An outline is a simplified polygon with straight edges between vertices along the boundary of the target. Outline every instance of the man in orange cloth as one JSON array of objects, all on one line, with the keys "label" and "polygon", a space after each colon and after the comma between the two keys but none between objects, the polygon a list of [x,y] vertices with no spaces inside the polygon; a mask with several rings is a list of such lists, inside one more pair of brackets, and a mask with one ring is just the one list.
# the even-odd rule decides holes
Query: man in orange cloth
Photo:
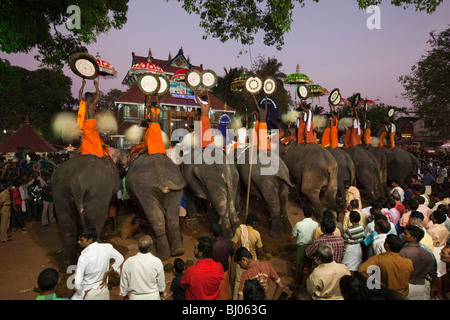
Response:
[{"label": "man in orange cloth", "polygon": [[330,105],[331,117],[330,139],[330,146],[331,148],[335,148],[338,147],[338,118],[335,112],[334,107],[335,106]]},{"label": "man in orange cloth", "polygon": [[331,145],[331,120],[329,117],[326,122],[326,127],[323,133],[321,141],[321,145],[324,147],[330,147]]},{"label": "man in orange cloth", "polygon": [[161,132],[160,121],[160,114],[161,110],[158,105],[158,104],[153,102],[149,109],[149,113],[150,123],[148,128],[145,134],[145,140],[147,147],[148,154],[156,154],[161,153],[165,155],[166,151]]},{"label": "man in orange cloth", "polygon": [[86,82],[83,78],[82,86],[79,92],[79,98],[80,104],[77,121],[82,131],[82,142],[79,151],[81,155],[86,155],[91,154],[99,157],[108,156],[108,145],[106,145],[100,136],[97,130],[97,120],[95,119],[96,107],[100,96],[98,86],[98,82],[94,80],[94,85],[96,89],[96,93],[95,94],[88,92],[85,95],[85,100],[81,99]]},{"label": "man in orange cloth", "polygon": [[[310,143],[317,143],[316,136],[314,132],[313,119],[313,114],[311,109],[311,105],[306,105],[306,107],[304,102],[300,103],[300,107],[304,113],[303,120],[304,121],[300,120],[299,124],[298,133],[298,139],[297,144],[299,144],[303,142]],[[301,131],[303,131],[303,135],[302,136]]]},{"label": "man in orange cloth", "polygon": [[353,126],[350,133],[350,146],[355,146],[362,143],[361,142],[360,138],[361,134],[360,123],[357,112],[356,107],[355,108],[351,108],[352,117],[353,121]]},{"label": "man in orange cloth", "polygon": [[214,142],[214,139],[211,133],[207,133],[205,132],[211,129],[210,118],[209,119],[210,103],[209,93],[206,89],[206,95],[204,95],[201,99],[200,96],[199,92],[196,88],[194,91],[196,99],[201,108],[201,118],[200,116],[202,130],[201,134],[202,148],[203,148],[209,145]]},{"label": "man in orange cloth", "polygon": [[380,129],[381,131],[379,139],[379,147],[382,148],[387,145],[386,144],[385,140],[387,133],[388,129],[386,125],[384,124],[380,124]]},{"label": "man in orange cloth", "polygon": [[386,120],[388,124],[389,134],[389,147],[391,148],[395,148],[395,142],[396,128],[395,124],[391,122],[389,117],[386,117]]},{"label": "man in orange cloth", "polygon": [[366,112],[364,110],[363,115],[365,121],[364,126],[364,136],[363,140],[365,145],[367,146],[371,145],[371,124],[369,119],[367,116]]}]

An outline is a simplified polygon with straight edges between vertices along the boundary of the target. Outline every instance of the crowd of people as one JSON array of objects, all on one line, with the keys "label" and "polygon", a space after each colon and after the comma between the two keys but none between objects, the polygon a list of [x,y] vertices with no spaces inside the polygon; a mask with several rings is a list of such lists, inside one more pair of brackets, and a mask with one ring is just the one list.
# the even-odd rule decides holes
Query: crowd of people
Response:
[{"label": "crowd of people", "polygon": [[[115,271],[120,274],[120,295],[125,299],[163,300],[170,291],[174,300],[391,300],[448,300],[449,287],[447,274],[450,261],[450,214],[449,209],[450,199],[448,176],[437,182],[440,170],[429,170],[434,180],[430,182],[431,190],[427,193],[427,168],[436,163],[432,158],[422,169],[423,174],[406,186],[393,182],[388,197],[360,207],[364,202],[353,189],[352,196],[347,201],[343,219],[338,219],[338,213],[327,209],[318,222],[314,217],[314,209],[308,205],[302,206],[304,217],[293,226],[292,237],[296,239],[295,270],[295,281],[286,285],[270,262],[266,260],[260,233],[256,229],[259,222],[257,214],[249,213],[245,222],[237,228],[231,242],[222,237],[220,224],[215,223],[210,226],[210,235],[197,238],[193,252],[198,261],[186,269],[186,262],[179,258],[174,261],[174,277],[166,291],[166,276],[162,261],[151,253],[153,241],[147,234],[138,239],[139,253],[126,259],[109,244],[98,243],[98,236],[93,228],[84,231],[78,240],[83,249],[77,269],[91,271],[77,274],[75,281],[76,294],[71,299],[110,299],[107,283],[108,275]],[[41,289],[40,299],[56,299],[55,293]]]}]

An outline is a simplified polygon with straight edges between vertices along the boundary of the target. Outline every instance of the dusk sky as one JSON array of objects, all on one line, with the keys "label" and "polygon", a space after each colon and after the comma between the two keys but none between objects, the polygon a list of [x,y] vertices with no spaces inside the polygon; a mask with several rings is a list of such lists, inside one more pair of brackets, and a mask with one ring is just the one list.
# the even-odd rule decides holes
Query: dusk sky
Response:
[{"label": "dusk sky", "polygon": [[[257,35],[254,45],[244,47],[235,41],[221,42],[215,38],[202,39],[204,32],[199,26],[200,18],[196,15],[190,15],[184,11],[178,1],[152,0],[129,0],[128,21],[121,30],[112,30],[107,34],[99,36],[96,43],[88,46],[89,53],[95,56],[98,51],[102,59],[110,62],[118,72],[117,78],[100,78],[100,89],[105,92],[112,88],[128,89],[120,83],[131,66],[131,53],[141,56],[147,56],[150,47],[154,58],[167,59],[170,51],[174,57],[181,47],[194,65],[203,64],[204,69],[212,69],[220,76],[224,76],[224,68],[243,66],[250,69],[252,61],[259,55],[276,58],[283,64],[282,71],[287,74],[294,73],[299,63],[301,72],[309,76],[315,82],[330,90],[338,87],[345,98],[359,91],[362,97],[401,107],[410,107],[412,103],[400,97],[404,89],[398,81],[398,77],[410,73],[410,69],[430,47],[427,43],[431,31],[441,32],[450,26],[450,1],[446,1],[437,8],[436,12],[430,15],[425,12],[417,12],[412,7],[405,9],[391,5],[389,1],[385,0],[380,7],[381,17],[381,30],[368,30],[366,22],[372,16],[364,10],[359,10],[356,0],[322,0],[318,3],[308,0],[304,8],[297,5],[294,11],[291,31],[285,35],[285,45],[281,51],[265,46],[262,41],[262,35]],[[34,70],[40,66],[33,58],[37,51],[33,51],[28,54],[7,54],[0,51],[0,57],[9,60],[11,64]],[[75,76],[68,67],[63,68],[65,74],[73,78],[73,91],[75,97],[81,84],[81,78]],[[242,48],[249,53],[238,56]],[[93,86],[90,82],[85,90],[92,90]],[[322,99],[321,106],[327,106],[326,99]]]}]

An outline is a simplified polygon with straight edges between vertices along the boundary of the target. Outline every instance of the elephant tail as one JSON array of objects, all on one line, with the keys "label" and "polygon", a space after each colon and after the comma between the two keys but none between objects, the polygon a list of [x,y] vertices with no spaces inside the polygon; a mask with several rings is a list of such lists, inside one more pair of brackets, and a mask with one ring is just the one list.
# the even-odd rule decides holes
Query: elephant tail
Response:
[{"label": "elephant tail", "polygon": [[289,170],[284,162],[280,159],[279,158],[280,167],[276,175],[279,179],[280,179],[290,187],[293,188],[294,186],[295,185],[291,182],[289,174]]}]

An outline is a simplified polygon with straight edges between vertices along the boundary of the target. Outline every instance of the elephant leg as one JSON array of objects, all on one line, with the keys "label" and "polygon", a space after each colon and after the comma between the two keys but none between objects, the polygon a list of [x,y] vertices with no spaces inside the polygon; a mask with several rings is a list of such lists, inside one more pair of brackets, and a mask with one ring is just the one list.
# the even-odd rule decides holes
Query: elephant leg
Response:
[{"label": "elephant leg", "polygon": [[55,210],[57,217],[61,235],[63,252],[62,256],[62,260],[59,266],[59,271],[63,273],[67,273],[69,266],[77,264],[77,242],[78,238],[77,231],[77,222],[74,218],[76,213],[70,205],[69,201],[65,200],[63,203],[60,201],[55,201]]},{"label": "elephant leg", "polygon": [[166,204],[166,222],[169,235],[169,239],[171,248],[171,256],[177,256],[181,255],[185,253],[185,251],[180,231],[179,222],[179,213],[181,200],[183,195],[183,191],[172,191],[170,195],[167,197]]},{"label": "elephant leg", "polygon": [[283,228],[283,232],[286,233],[291,233],[292,231],[292,227],[288,218],[287,209],[289,193],[289,186],[281,181],[280,192],[280,214],[282,222]]},{"label": "elephant leg", "polygon": [[193,224],[198,222],[197,217],[197,212],[195,202],[195,198],[194,194],[187,190],[185,190],[185,194],[187,199],[186,202],[186,208],[188,219],[188,224]]},{"label": "elephant leg", "polygon": [[279,194],[276,190],[272,190],[272,194],[269,200],[270,201],[266,201],[269,208],[270,214],[271,226],[269,232],[269,236],[273,237],[274,238],[282,238],[283,228],[282,220],[280,216],[280,203]]},{"label": "elephant leg", "polygon": [[[156,239],[155,239],[158,256],[161,260],[168,260],[171,256],[171,252],[168,239],[166,233],[166,228],[165,213],[163,208],[158,201],[154,198],[147,195],[139,197],[139,201],[145,213],[145,215],[150,223],[154,232]],[[180,201],[181,204],[181,198]]]},{"label": "elephant leg", "polygon": [[315,210],[317,215],[321,217],[326,208],[323,205],[320,200],[320,194],[323,183],[320,184],[321,178],[312,174],[306,173],[308,174],[304,174],[304,178],[302,181],[301,190],[304,195],[311,201],[312,205]]}]

